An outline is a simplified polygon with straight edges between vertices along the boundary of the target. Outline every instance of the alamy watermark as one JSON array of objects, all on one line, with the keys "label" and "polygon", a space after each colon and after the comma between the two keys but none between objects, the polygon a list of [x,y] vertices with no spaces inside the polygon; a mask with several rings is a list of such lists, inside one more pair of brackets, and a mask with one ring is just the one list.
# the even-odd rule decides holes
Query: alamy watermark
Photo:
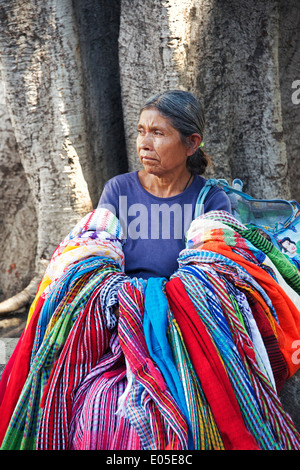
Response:
[{"label": "alamy watermark", "polygon": [[[182,239],[191,224],[193,217],[193,204],[189,203],[182,205],[178,203],[163,203],[159,204],[153,203],[148,206],[142,203],[137,202],[133,204],[128,205],[127,196],[119,196],[119,212],[118,217],[124,233],[125,238],[130,238],[134,240],[141,239]],[[116,215],[116,211],[114,206],[109,204],[101,205]]]},{"label": "alamy watermark", "polygon": [[[4,338],[0,339],[0,366],[4,366],[6,365],[14,350],[19,340],[19,338]],[[300,363],[300,339],[298,340],[294,340],[292,344],[292,349],[294,349],[294,352],[292,353],[291,362],[295,365],[299,365]]]},{"label": "alamy watermark", "polygon": [[14,350],[19,339],[20,338],[0,338],[0,365],[6,365]]},{"label": "alamy watermark", "polygon": [[296,105],[300,104],[300,80],[294,80],[292,84],[292,89],[296,90],[292,93],[292,103]]},{"label": "alamy watermark", "polygon": [[295,349],[294,353],[292,355],[292,363],[295,365],[299,365],[300,363],[300,340],[294,340],[292,344],[292,349]]}]

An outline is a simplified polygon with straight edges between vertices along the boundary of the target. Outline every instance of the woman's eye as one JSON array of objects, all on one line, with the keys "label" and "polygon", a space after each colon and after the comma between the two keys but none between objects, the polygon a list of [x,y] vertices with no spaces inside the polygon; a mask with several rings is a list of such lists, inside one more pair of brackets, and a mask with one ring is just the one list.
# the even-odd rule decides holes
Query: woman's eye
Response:
[{"label": "woman's eye", "polygon": [[[162,136],[163,134],[163,132],[159,130],[156,129],[152,131],[152,134],[156,136]],[[140,128],[138,128],[137,131],[138,134],[141,135],[145,135],[146,133],[146,131],[144,129]]]}]

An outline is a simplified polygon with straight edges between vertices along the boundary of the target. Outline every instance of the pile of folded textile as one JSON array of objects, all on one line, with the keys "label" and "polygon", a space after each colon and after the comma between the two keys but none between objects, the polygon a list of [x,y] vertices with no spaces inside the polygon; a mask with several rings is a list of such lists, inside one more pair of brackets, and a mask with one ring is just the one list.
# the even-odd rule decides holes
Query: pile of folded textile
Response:
[{"label": "pile of folded textile", "polygon": [[[9,362],[4,370],[0,384],[0,435],[1,449],[95,449],[126,450],[241,449],[245,450],[300,449],[300,437],[291,419],[282,407],[278,394],[286,380],[299,369],[299,361],[295,359],[295,345],[300,338],[300,275],[286,259],[282,260],[279,252],[258,233],[249,230],[226,212],[217,211],[202,215],[193,221],[186,237],[186,249],[179,254],[179,268],[170,279],[152,277],[147,281],[128,277],[124,271],[124,259],[122,247],[125,242],[119,222],[107,209],[97,209],[83,219],[57,248],[52,257],[30,310],[26,327]],[[114,314],[116,304],[119,308],[118,319]]]}]

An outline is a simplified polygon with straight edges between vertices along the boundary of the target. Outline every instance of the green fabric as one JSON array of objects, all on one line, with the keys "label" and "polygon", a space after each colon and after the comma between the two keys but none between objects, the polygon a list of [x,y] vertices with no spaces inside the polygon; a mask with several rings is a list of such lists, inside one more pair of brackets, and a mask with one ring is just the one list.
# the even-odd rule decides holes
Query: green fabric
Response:
[{"label": "green fabric", "polygon": [[171,311],[168,309],[168,321],[169,325],[168,332],[168,337],[173,354],[174,359],[177,366],[186,396],[186,400],[193,431],[193,435],[196,449],[213,450],[220,450],[225,448],[210,407],[203,392],[202,388],[190,359],[184,343],[180,329]]},{"label": "green fabric", "polygon": [[286,258],[284,254],[279,251],[275,246],[260,233],[258,227],[252,227],[245,230],[235,228],[240,234],[244,238],[250,241],[255,247],[259,249],[269,257],[287,283],[300,295],[300,274],[298,269]]},{"label": "green fabric", "polygon": [[[80,315],[90,298],[91,294],[107,275],[116,271],[117,268],[113,264],[107,265],[104,264],[105,258],[99,261],[99,265],[95,271],[90,273],[90,278],[81,288],[72,302],[68,303],[69,296],[72,296],[72,291],[68,292],[55,313],[56,319],[51,329],[46,335],[37,355],[34,359],[32,366],[12,416],[11,421],[1,446],[1,450],[34,450],[35,446],[37,430],[40,416],[40,403],[54,364],[65,343],[70,331],[79,315]],[[74,288],[76,291],[76,284]]]}]

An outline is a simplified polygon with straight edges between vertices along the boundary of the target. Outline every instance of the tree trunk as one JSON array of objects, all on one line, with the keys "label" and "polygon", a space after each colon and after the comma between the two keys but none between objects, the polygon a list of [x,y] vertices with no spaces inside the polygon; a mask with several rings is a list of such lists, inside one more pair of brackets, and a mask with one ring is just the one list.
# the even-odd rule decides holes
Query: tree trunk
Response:
[{"label": "tree trunk", "polygon": [[254,196],[267,198],[290,197],[290,188],[287,170],[287,159],[282,124],[278,61],[278,11],[275,2],[255,1],[244,2],[234,1],[216,2],[200,40],[201,66],[199,88],[205,96],[208,126],[207,131],[207,141],[215,159],[215,172],[220,177],[224,171],[225,177],[240,178],[245,182],[245,189]]},{"label": "tree trunk", "polygon": [[[14,265],[14,259],[18,259],[18,271],[26,271],[22,276],[23,288],[31,270],[40,277],[56,246],[78,220],[96,205],[105,181],[113,175],[127,170],[118,69],[118,35],[119,11],[118,2],[103,2],[102,9],[94,0],[84,4],[81,0],[74,1],[77,15],[75,20],[72,0],[39,2],[35,0],[24,2],[13,0],[0,4],[0,21],[1,69],[6,89],[6,100],[9,117],[5,115],[3,119],[12,124],[17,147],[13,156],[18,163],[23,183],[18,184],[17,176],[11,173],[14,201],[23,200],[23,206],[14,222],[10,222],[18,205],[7,214],[7,231],[15,227],[15,237],[21,241],[20,228],[24,229],[23,237],[28,240],[27,249],[19,246],[12,254],[3,259],[5,280],[1,280],[2,291],[6,296],[20,286],[11,283],[8,290],[7,264]],[[24,195],[25,188],[30,190],[31,204],[27,207],[27,201]],[[77,26],[82,34],[80,43],[78,38]],[[108,46],[113,52],[112,56],[108,56]],[[92,17],[94,21],[91,30],[89,21]],[[1,235],[6,237],[6,230]]]},{"label": "tree trunk", "polygon": [[0,194],[0,244],[1,248],[0,267],[0,301],[15,294],[30,282],[35,266],[35,258],[37,239],[37,221],[35,208],[29,186],[23,170],[11,120],[7,109],[5,95],[5,84],[0,75]]},{"label": "tree trunk", "polygon": [[89,189],[94,208],[97,204],[103,187],[106,181],[117,174],[126,172],[128,168],[123,119],[119,71],[118,42],[120,23],[120,0],[73,0],[73,6],[78,32],[80,48],[80,54],[83,77],[84,109],[87,134],[87,144],[88,166],[92,171],[93,179],[87,178]]},{"label": "tree trunk", "polygon": [[245,183],[245,189],[258,197],[274,198],[279,197],[290,198],[290,187],[286,151],[283,132],[278,62],[278,11],[276,2],[254,1],[246,2],[234,1],[214,2],[206,0],[167,1],[163,3],[158,0],[145,4],[137,0],[123,0],[121,15],[120,52],[121,79],[129,164],[131,169],[138,167],[135,149],[135,130],[139,107],[148,96],[170,88],[179,88],[191,91],[198,95],[205,105],[207,122],[205,141],[207,152],[213,156],[213,167],[207,175],[228,179],[241,178]]},{"label": "tree trunk", "polygon": [[[299,108],[291,103],[291,84],[297,77],[299,30],[299,11],[292,0],[240,2],[236,0],[220,2],[209,0],[182,0],[142,2],[138,0],[101,0],[58,0],[37,1],[3,0],[0,6],[0,35],[2,80],[5,84],[8,117],[17,147],[9,165],[18,160],[19,168],[9,187],[14,187],[16,200],[24,201],[19,217],[34,224],[28,244],[28,262],[15,272],[25,271],[19,279],[25,280],[32,269],[32,256],[35,256],[34,270],[40,272],[53,250],[72,225],[98,201],[105,181],[115,174],[139,168],[135,145],[139,108],[147,97],[162,90],[177,88],[189,90],[198,95],[205,105],[207,121],[205,140],[206,151],[213,157],[213,165],[206,175],[231,179],[239,176],[245,183],[245,190],[256,197],[299,197],[299,176],[297,131],[300,124],[297,112]],[[20,250],[17,246],[13,257],[3,258],[4,272],[9,270]],[[1,218],[7,225],[14,216],[12,208]],[[2,290],[6,291],[6,282],[0,279]]]},{"label": "tree trunk", "polygon": [[178,0],[162,2],[158,0],[150,2],[142,2],[138,0],[123,0],[121,7],[121,19],[119,43],[119,51],[120,73],[125,131],[129,170],[134,170],[140,168],[136,153],[136,146],[135,142],[137,133],[136,129],[139,116],[139,111],[141,106],[147,98],[161,91],[178,88],[187,89],[191,88],[189,80],[183,80],[186,63],[186,58],[191,26],[190,19],[193,2],[189,0]]},{"label": "tree trunk", "polygon": [[[300,178],[300,141],[299,137],[300,133],[300,100],[293,99],[293,96],[296,92],[296,97],[300,96],[298,91],[300,88],[300,7],[299,2],[292,0],[280,0],[279,5],[279,32],[278,55],[280,78],[280,86],[284,137],[286,145],[288,164],[288,172],[291,183],[291,197],[300,202],[300,186],[299,182]],[[292,87],[295,82],[296,89]]]},{"label": "tree trunk", "polygon": [[54,249],[73,224],[91,208],[91,201],[82,170],[85,166],[86,152],[86,140],[82,98],[82,82],[80,72],[77,38],[70,7],[67,2],[61,2],[60,7],[53,2],[40,2],[33,0],[26,2],[11,1],[0,9],[1,21],[0,40],[2,52],[2,71],[6,85],[7,99],[20,157],[35,205],[38,225],[37,232],[37,240],[36,267],[43,260],[49,260]]}]

